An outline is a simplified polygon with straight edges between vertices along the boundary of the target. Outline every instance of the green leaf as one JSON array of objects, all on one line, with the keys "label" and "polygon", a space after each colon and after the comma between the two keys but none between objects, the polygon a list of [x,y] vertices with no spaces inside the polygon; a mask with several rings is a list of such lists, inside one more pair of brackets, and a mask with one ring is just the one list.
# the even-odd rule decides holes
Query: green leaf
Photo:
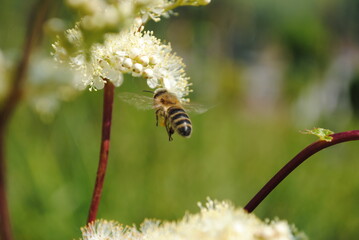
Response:
[{"label": "green leaf", "polygon": [[330,142],[332,141],[333,137],[331,136],[334,132],[328,129],[320,128],[314,128],[311,130],[305,130],[300,133],[307,134],[309,134],[316,135],[320,140]]}]

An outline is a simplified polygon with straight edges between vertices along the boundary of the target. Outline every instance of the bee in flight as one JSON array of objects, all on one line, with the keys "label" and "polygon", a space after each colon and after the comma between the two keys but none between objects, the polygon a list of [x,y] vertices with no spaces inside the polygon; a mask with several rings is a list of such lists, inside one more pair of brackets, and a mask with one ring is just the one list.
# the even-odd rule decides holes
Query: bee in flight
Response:
[{"label": "bee in flight", "polygon": [[208,110],[198,105],[186,103],[182,104],[179,100],[176,95],[163,88],[159,88],[153,92],[153,98],[145,96],[132,93],[123,93],[119,96],[122,100],[135,106],[140,109],[155,109],[156,119],[156,126],[160,125],[165,127],[169,137],[169,141],[173,140],[172,136],[175,132],[182,136],[186,138],[190,138],[192,131],[192,124],[190,119],[185,109],[187,109],[195,112],[202,113]]}]

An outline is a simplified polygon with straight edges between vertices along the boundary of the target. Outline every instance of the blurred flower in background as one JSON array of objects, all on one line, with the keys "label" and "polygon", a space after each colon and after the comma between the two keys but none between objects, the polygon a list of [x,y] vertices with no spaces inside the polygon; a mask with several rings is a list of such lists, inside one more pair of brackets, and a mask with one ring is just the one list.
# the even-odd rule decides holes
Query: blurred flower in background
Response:
[{"label": "blurred flower in background", "polygon": [[50,57],[44,57],[47,55],[39,51],[38,53],[33,55],[30,64],[28,80],[26,83],[26,89],[25,98],[36,112],[39,113],[42,120],[47,121],[51,120],[59,109],[62,102],[72,100],[81,93],[76,87],[74,79],[75,77],[72,71],[68,68],[59,64],[54,64],[54,60]]},{"label": "blurred flower in background", "polygon": [[[356,79],[357,70],[359,66],[359,52],[358,47],[347,45],[349,46],[344,46],[335,53],[334,54],[327,68],[323,74],[321,79],[310,85],[305,88],[295,103],[293,111],[296,116],[296,119],[300,119],[299,124],[299,126],[304,126],[314,122],[318,122],[322,118],[330,118],[335,121],[336,113],[343,117],[340,119],[341,127],[347,125],[353,117],[354,109],[359,106],[352,106],[350,101],[351,95],[350,90]],[[352,93],[355,95],[359,94],[359,93]],[[300,118],[298,116],[300,114]]]}]

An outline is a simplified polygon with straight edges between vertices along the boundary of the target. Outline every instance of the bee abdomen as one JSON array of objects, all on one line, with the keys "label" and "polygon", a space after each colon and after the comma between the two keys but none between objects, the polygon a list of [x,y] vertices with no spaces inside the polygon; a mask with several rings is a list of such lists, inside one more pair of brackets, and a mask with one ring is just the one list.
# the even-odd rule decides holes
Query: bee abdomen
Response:
[{"label": "bee abdomen", "polygon": [[189,118],[187,114],[183,112],[180,112],[171,116],[171,120],[174,121],[184,119],[189,119]]},{"label": "bee abdomen", "polygon": [[179,113],[185,113],[184,109],[175,107],[172,107],[168,109],[168,115],[171,117]]},{"label": "bee abdomen", "polygon": [[169,117],[173,127],[178,134],[184,137],[190,137],[192,130],[192,125],[190,120],[188,116],[184,110],[180,108],[172,108],[168,110]]},{"label": "bee abdomen", "polygon": [[[176,126],[176,130],[178,134],[184,137],[190,137],[190,136],[192,132],[192,126],[189,120],[185,121],[183,120],[184,122]],[[178,121],[176,124],[179,123]]]}]

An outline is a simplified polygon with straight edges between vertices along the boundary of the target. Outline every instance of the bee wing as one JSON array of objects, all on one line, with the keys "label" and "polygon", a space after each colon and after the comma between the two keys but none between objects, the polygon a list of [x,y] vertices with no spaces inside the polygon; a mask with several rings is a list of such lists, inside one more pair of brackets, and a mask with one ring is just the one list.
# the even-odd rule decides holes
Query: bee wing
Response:
[{"label": "bee wing", "polygon": [[134,93],[124,92],[122,93],[120,93],[119,96],[120,100],[121,100],[131,105],[132,105],[141,110],[148,110],[153,109],[153,98]]},{"label": "bee wing", "polygon": [[196,103],[184,103],[183,106],[184,107],[186,111],[191,112],[192,112],[200,114],[207,112],[209,109],[209,108],[203,105]]}]

